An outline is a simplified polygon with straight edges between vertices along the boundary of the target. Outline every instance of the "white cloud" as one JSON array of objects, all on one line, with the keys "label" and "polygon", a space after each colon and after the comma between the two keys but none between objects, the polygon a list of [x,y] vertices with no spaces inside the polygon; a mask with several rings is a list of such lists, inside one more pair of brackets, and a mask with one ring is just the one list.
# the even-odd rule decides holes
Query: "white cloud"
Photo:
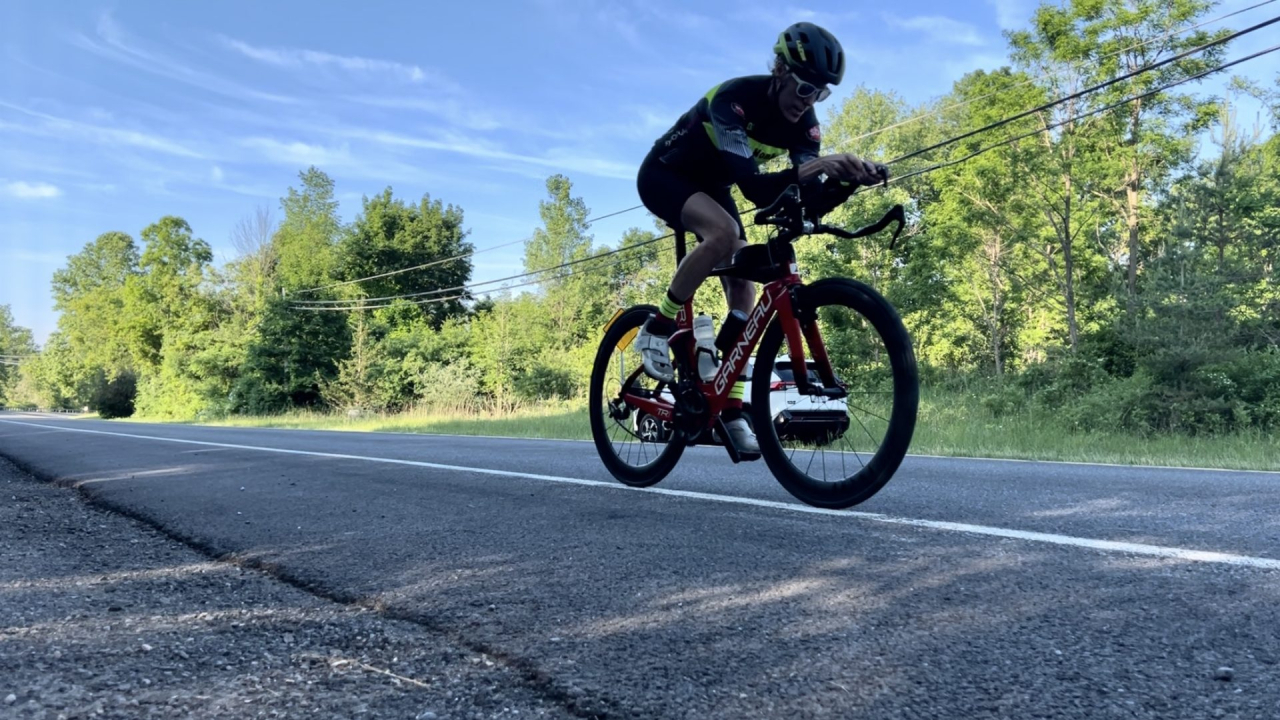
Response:
[{"label": "white cloud", "polygon": [[766,35],[774,37],[785,28],[796,22],[813,22],[835,33],[838,27],[852,23],[860,18],[859,12],[853,11],[827,12],[796,6],[786,6],[774,4],[762,4],[743,7],[733,13],[734,18],[746,21],[753,26],[766,28]]},{"label": "white cloud", "polygon": [[71,39],[73,43],[85,50],[147,72],[191,85],[201,89],[241,100],[251,98],[280,103],[294,103],[295,99],[246,87],[217,76],[190,68],[171,57],[145,49],[129,40],[126,34],[108,12],[99,17],[97,29],[97,40],[78,34]]},{"label": "white cloud", "polygon": [[218,166],[216,165],[211,168],[210,177],[214,184],[221,184],[224,179],[224,171]]},{"label": "white cloud", "polygon": [[918,16],[902,19],[894,17],[886,13],[882,16],[887,23],[905,29],[921,32],[934,42],[978,46],[986,44],[977,29],[973,25],[943,16]]},{"label": "white cloud", "polygon": [[6,195],[19,199],[45,199],[59,197],[63,193],[58,187],[44,182],[37,182],[31,183],[23,181],[15,181],[0,186],[0,190]]},{"label": "white cloud", "polygon": [[484,159],[518,163],[565,172],[578,172],[595,176],[618,179],[634,179],[636,169],[635,165],[582,154],[572,149],[564,148],[551,148],[543,157],[514,153],[472,137],[454,133],[441,133],[432,138],[411,136],[385,131],[348,128],[333,131],[341,136],[393,147],[404,147],[453,153]]},{"label": "white cloud", "polygon": [[473,109],[469,104],[458,100],[442,97],[437,92],[430,95],[416,96],[412,95],[380,96],[365,95],[347,96],[346,101],[383,109],[415,111],[441,118],[456,126],[479,131],[489,131],[502,129],[507,125],[495,116],[482,110]]},{"label": "white cloud", "polygon": [[351,157],[346,147],[330,148],[319,145],[314,145],[298,141],[284,142],[269,138],[254,137],[241,140],[242,145],[257,152],[261,158],[276,163],[297,166],[307,166],[314,165],[318,167],[341,165],[348,163]]},{"label": "white cloud", "polygon": [[1014,30],[1024,28],[1029,22],[1040,0],[986,0],[988,5],[992,6],[995,11],[997,24],[1003,30]]},{"label": "white cloud", "polygon": [[18,249],[5,255],[14,260],[18,261],[51,265],[59,265],[67,261],[67,255],[63,253],[53,252],[39,252],[22,249]]},{"label": "white cloud", "polygon": [[270,48],[255,46],[227,36],[217,35],[218,40],[225,46],[253,60],[278,67],[297,68],[306,66],[331,67],[354,73],[372,73],[388,75],[413,83],[429,82],[434,85],[460,91],[456,85],[439,74],[423,70],[420,66],[393,61],[355,56],[344,56],[321,51],[297,48]]},{"label": "white cloud", "polygon": [[29,126],[0,122],[0,130],[12,130],[66,140],[85,140],[111,146],[126,145],[180,157],[199,158],[201,154],[169,139],[131,129],[100,126],[50,115],[9,103],[0,101],[0,107],[43,121],[40,126]]}]

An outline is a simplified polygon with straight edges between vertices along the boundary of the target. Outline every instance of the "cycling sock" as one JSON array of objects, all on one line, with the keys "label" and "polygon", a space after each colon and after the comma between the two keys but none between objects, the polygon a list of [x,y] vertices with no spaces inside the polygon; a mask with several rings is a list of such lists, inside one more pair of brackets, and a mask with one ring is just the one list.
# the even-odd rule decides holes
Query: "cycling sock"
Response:
[{"label": "cycling sock", "polygon": [[669,289],[666,293],[659,306],[659,311],[661,315],[669,320],[674,320],[685,302],[673,296]]},{"label": "cycling sock", "polygon": [[728,398],[725,409],[721,413],[722,418],[726,423],[740,418],[743,414],[743,409],[745,393],[745,383],[741,375],[731,389]]},{"label": "cycling sock", "polygon": [[669,336],[677,329],[675,318],[683,306],[683,302],[675,298],[668,289],[661,302],[659,308],[659,313],[651,318],[647,324],[647,331],[654,335]]}]

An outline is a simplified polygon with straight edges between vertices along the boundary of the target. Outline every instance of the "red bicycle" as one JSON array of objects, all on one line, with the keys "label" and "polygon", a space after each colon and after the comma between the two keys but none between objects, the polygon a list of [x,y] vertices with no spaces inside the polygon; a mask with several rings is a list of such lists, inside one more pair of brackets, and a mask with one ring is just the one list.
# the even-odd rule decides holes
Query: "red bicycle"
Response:
[{"label": "red bicycle", "polygon": [[[647,377],[632,341],[655,307],[643,304],[618,311],[606,326],[592,372],[589,395],[593,440],[605,465],[619,481],[642,488],[659,482],[674,468],[687,446],[718,435],[734,463],[757,458],[740,454],[719,418],[734,382],[752,365],[746,414],[757,435],[762,456],[779,483],[802,502],[823,508],[847,508],[869,499],[889,481],[905,456],[915,428],[919,396],[917,367],[910,337],[895,308],[869,285],[848,278],[827,278],[806,286],[800,277],[792,242],[804,235],[825,234],[854,239],[877,233],[896,222],[891,248],[905,221],[900,205],[875,224],[853,232],[820,224],[821,216],[845,200],[853,188],[824,192],[808,211],[794,185],[772,205],[756,214],[755,223],[778,228],[767,243],[745,247],[711,274],[744,278],[765,285],[751,314],[730,314],[716,337],[716,347],[724,354],[716,377],[705,383],[697,373],[697,348],[692,335],[693,306],[690,300],[677,316],[678,330],[670,337],[677,380],[670,386]],[[677,260],[685,255],[685,233],[677,232]]]}]

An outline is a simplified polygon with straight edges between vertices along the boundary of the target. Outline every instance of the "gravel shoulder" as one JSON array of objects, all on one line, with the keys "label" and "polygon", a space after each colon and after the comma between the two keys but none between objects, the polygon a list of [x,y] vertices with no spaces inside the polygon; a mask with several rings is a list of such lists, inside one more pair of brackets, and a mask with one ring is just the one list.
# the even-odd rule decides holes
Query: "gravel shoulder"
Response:
[{"label": "gravel shoulder", "polygon": [[413,623],[389,619],[370,609],[334,603],[277,581],[262,572],[212,560],[134,520],[87,505],[71,490],[39,482],[0,458],[0,718],[286,718],[290,717],[397,718],[562,718],[583,716],[526,680],[521,671]]}]

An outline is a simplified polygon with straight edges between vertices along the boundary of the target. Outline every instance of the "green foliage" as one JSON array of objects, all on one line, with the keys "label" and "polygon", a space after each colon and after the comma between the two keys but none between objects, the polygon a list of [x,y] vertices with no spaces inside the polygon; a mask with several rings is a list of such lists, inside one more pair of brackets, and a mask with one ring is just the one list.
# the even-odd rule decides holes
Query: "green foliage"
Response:
[{"label": "green foliage", "polygon": [[302,184],[302,190],[291,188],[281,202],[285,217],[272,242],[278,262],[278,271],[282,289],[299,290],[327,284],[333,280],[338,266],[337,243],[342,229],[338,213],[338,203],[334,197],[334,181],[314,166],[299,174]]},{"label": "green foliage", "polygon": [[415,309],[438,328],[447,318],[463,313],[461,298],[465,293],[459,289],[469,279],[472,268],[470,258],[450,259],[467,253],[473,249],[465,240],[462,210],[424,197],[416,207],[393,197],[390,187],[377,196],[364,199],[362,212],[344,234],[337,248],[345,278],[369,277],[394,269],[420,267],[415,270],[374,279],[360,284],[358,292],[364,297],[386,297],[420,292],[424,288],[445,289],[439,293],[420,298],[431,302],[406,307],[405,311]]},{"label": "green foliage", "polygon": [[93,400],[100,416],[105,419],[123,418],[132,416],[135,411],[135,402],[137,394],[136,378],[131,371],[125,371],[105,382],[100,386]]},{"label": "green foliage", "polygon": [[21,378],[21,363],[26,362],[33,356],[36,350],[31,331],[15,324],[9,305],[0,305],[0,407],[16,404],[17,388]]}]

